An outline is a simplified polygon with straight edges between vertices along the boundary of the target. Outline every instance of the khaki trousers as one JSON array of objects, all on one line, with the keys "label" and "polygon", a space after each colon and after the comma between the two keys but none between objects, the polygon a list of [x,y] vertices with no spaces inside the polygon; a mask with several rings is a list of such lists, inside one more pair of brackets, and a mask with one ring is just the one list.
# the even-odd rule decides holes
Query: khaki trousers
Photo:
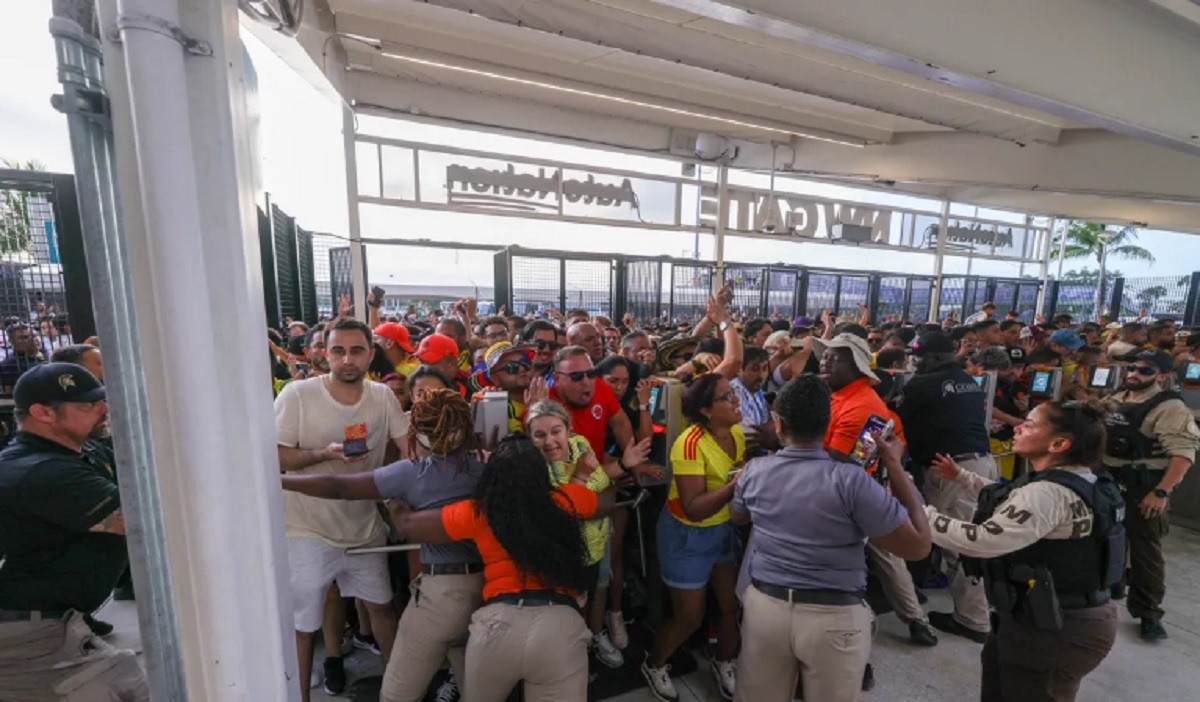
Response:
[{"label": "khaki trousers", "polygon": [[145,674],[133,652],[114,648],[92,633],[79,613],[71,613],[61,620],[0,623],[0,702],[149,702],[150,697]]},{"label": "khaki trousers", "polygon": [[885,595],[900,620],[907,625],[917,621],[928,625],[928,617],[923,609],[917,596],[915,585],[904,559],[884,549],[868,543],[869,566],[879,579]]},{"label": "khaki trousers", "polygon": [[385,671],[381,691],[380,702],[418,702],[424,699],[428,686],[445,659],[449,658],[452,669],[463,690],[465,673],[464,659],[471,616],[481,604],[484,578],[481,573],[457,575],[421,575],[409,585],[412,596],[399,621],[395,643]]},{"label": "khaki trousers", "polygon": [[[986,632],[990,630],[989,609],[982,580],[966,576],[959,564],[960,557],[958,553],[943,548],[943,561],[949,584],[949,591],[954,603],[954,618],[961,624],[975,631]],[[941,513],[951,518],[969,522],[973,519],[978,500],[967,489],[955,482],[942,480],[930,476],[926,489],[927,502]],[[998,477],[998,471],[992,456],[981,456],[958,462],[961,467],[994,482]]]},{"label": "khaki trousers", "polygon": [[511,604],[491,604],[478,609],[471,619],[469,640],[467,647],[463,702],[503,702],[519,682],[524,681],[524,702],[585,702],[587,698],[588,670],[588,644],[592,636],[582,616],[572,607],[560,605],[528,607]]},{"label": "khaki trousers", "polygon": [[790,702],[796,689],[797,675],[802,677],[804,699],[822,702],[851,702],[857,700],[871,649],[873,614],[865,603],[843,606],[792,604],[766,596],[752,585],[745,592],[741,652],[738,659],[735,702]]}]

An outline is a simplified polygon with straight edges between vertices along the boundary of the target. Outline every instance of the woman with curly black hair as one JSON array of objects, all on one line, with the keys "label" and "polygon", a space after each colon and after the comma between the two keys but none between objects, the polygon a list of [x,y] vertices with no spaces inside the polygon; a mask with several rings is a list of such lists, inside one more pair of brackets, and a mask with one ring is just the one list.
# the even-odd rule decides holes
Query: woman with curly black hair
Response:
[{"label": "woman with curly black hair", "polygon": [[472,615],[463,684],[466,699],[476,702],[503,702],[518,683],[524,681],[525,702],[583,702],[587,696],[587,646],[591,637],[580,610],[579,593],[589,585],[587,554],[579,520],[606,517],[614,504],[612,489],[599,494],[576,482],[554,488],[544,457],[528,439],[518,434],[504,439],[492,455],[471,499],[436,510],[409,512],[402,505],[392,513],[399,534],[410,541],[432,544],[474,540],[484,561],[483,606]]}]

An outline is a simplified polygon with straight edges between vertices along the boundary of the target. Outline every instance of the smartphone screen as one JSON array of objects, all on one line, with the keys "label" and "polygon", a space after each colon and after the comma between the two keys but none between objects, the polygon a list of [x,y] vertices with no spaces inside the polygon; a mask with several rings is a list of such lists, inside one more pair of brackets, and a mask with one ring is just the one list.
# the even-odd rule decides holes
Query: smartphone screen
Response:
[{"label": "smartphone screen", "polygon": [[1105,388],[1108,384],[1112,369],[1108,367],[1096,367],[1093,372],[1091,386],[1094,388]]},{"label": "smartphone screen", "polygon": [[657,414],[659,398],[661,392],[662,386],[658,384],[654,384],[651,389],[649,404],[650,408],[650,413],[652,418]]},{"label": "smartphone screen", "polygon": [[368,435],[366,423],[361,423],[357,424],[344,426],[344,436],[343,451],[345,456],[350,457],[355,457],[364,455],[368,453],[367,437]]},{"label": "smartphone screen", "polygon": [[1193,381],[1200,381],[1200,362],[1189,362],[1185,371],[1185,379]]},{"label": "smartphone screen", "polygon": [[1031,390],[1034,393],[1048,393],[1051,376],[1051,371],[1037,371],[1032,379]]},{"label": "smartphone screen", "polygon": [[873,437],[873,433],[885,432],[892,422],[877,415],[871,415],[861,431],[851,452],[850,457],[853,461],[864,467],[874,463],[877,453],[877,448]]}]

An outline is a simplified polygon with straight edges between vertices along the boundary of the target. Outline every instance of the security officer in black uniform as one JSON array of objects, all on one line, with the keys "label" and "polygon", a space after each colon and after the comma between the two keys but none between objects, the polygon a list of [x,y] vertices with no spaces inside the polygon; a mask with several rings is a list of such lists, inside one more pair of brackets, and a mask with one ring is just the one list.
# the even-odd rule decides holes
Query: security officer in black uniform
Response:
[{"label": "security officer in black uniform", "polygon": [[1118,486],[1101,466],[1105,432],[1103,406],[1096,402],[1043,403],[1015,430],[1014,451],[1028,460],[1033,470],[1009,484],[993,484],[942,455],[930,467],[941,478],[978,492],[978,510],[970,522],[954,519],[927,505],[933,542],[962,553],[965,572],[982,579],[991,611],[991,631],[982,650],[982,702],[1069,702],[1075,699],[1082,678],[1100,665],[1117,638],[1116,604],[1110,601],[1110,586],[1121,578],[1125,553],[1124,505]]},{"label": "security officer in black uniform", "polygon": [[1169,497],[1194,462],[1200,443],[1200,432],[1190,410],[1177,392],[1163,390],[1169,384],[1173,366],[1171,357],[1161,350],[1145,349],[1124,358],[1128,363],[1122,389],[1105,400],[1110,412],[1107,420],[1108,436],[1104,462],[1123,487],[1126,505],[1126,526],[1129,537],[1128,610],[1132,616],[1141,620],[1141,636],[1148,641],[1167,639],[1167,634],[1161,622],[1164,612],[1161,605],[1165,594],[1165,569],[1161,540],[1169,531]]},{"label": "security officer in black uniform", "polygon": [[115,649],[91,632],[83,617],[104,604],[127,563],[124,524],[116,482],[81,451],[90,438],[102,433],[108,424],[104,388],[88,370],[71,363],[51,363],[29,370],[17,381],[13,394],[19,433],[0,454],[0,551],[6,558],[0,569],[0,699],[4,702],[111,702],[139,702],[150,699],[144,673],[134,653]]}]

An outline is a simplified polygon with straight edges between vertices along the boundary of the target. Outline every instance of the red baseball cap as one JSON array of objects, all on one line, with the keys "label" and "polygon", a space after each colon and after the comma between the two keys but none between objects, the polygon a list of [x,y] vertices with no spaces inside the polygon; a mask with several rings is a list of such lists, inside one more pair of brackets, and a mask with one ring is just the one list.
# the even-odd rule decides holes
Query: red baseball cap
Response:
[{"label": "red baseball cap", "polygon": [[457,358],[459,354],[457,344],[451,337],[440,334],[432,334],[422,339],[415,353],[416,357],[423,363],[434,364],[448,357]]},{"label": "red baseball cap", "polygon": [[407,328],[400,324],[392,322],[389,322],[378,325],[374,330],[374,335],[383,338],[388,339],[393,341],[407,352],[412,353],[415,351],[411,343],[411,337]]}]

